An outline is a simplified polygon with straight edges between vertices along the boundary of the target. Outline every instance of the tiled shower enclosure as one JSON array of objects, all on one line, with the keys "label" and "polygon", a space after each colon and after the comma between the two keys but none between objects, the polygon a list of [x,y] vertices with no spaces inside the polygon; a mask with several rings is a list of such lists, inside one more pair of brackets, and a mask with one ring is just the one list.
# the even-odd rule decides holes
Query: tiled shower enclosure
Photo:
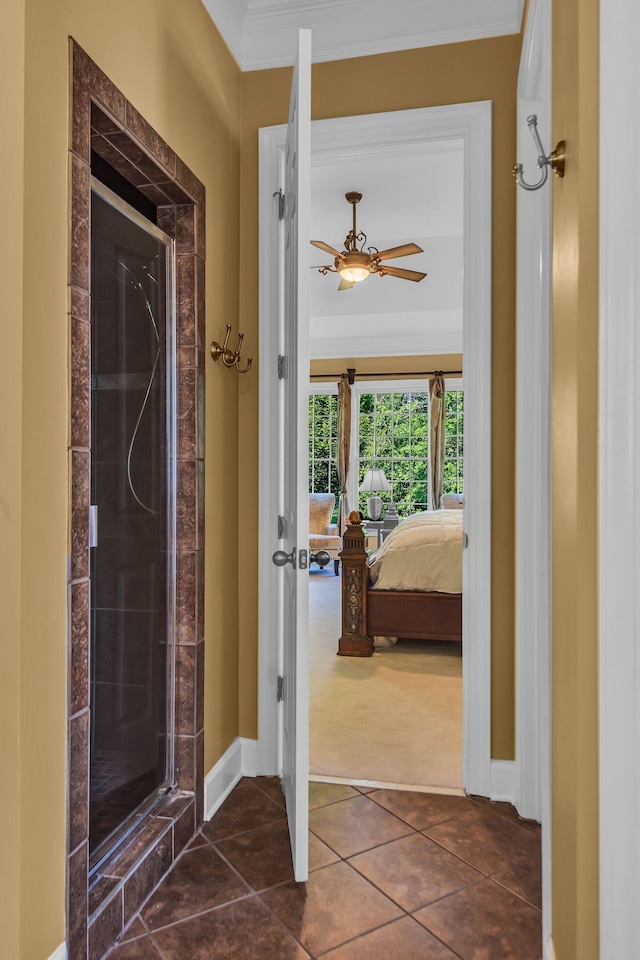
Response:
[{"label": "tiled shower enclosure", "polygon": [[[79,46],[71,40],[71,91],[69,303],[71,398],[69,449],[71,512],[69,546],[68,846],[67,897],[69,960],[99,960],[193,836],[203,817],[204,515],[204,298],[205,198],[203,185]],[[140,237],[140,250],[128,257],[106,249],[114,269],[91,290],[92,194],[95,251],[120,198],[155,226],[158,239]],[[122,343],[104,325],[100,304],[110,299],[138,325],[124,357]],[[99,502],[97,532],[93,523],[90,544],[90,505]],[[109,852],[119,835],[119,817],[130,825],[119,845]],[[105,576],[100,565],[111,555],[117,558]],[[112,426],[121,423],[124,434],[115,440]],[[127,669],[127,687],[119,681]]]}]

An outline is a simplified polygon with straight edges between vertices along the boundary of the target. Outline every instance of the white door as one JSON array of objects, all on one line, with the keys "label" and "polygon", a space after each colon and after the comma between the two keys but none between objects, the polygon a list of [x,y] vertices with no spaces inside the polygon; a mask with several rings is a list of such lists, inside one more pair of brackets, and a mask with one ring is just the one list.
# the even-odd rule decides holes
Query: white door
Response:
[{"label": "white door", "polygon": [[[517,190],[517,273],[516,526],[516,755],[518,762],[518,782],[516,786],[516,806],[521,816],[542,821],[543,941],[546,947],[551,935],[551,783],[550,778],[551,608],[551,201],[553,180],[552,176],[541,189],[534,191]],[[551,101],[552,0],[530,0],[518,81],[518,160],[524,164],[524,180],[532,185],[539,180],[538,152],[527,123],[528,116],[537,115],[539,133],[545,150],[551,150],[552,125]]]},{"label": "white door", "polygon": [[281,507],[280,514],[284,518],[281,553],[273,559],[283,561],[282,552],[290,559],[281,567],[280,620],[282,634],[283,700],[282,731],[282,774],[296,882],[308,879],[308,790],[309,756],[308,633],[308,428],[309,328],[308,294],[311,187],[311,30],[300,30],[297,62],[294,69],[285,158],[284,212],[284,297],[281,339],[281,353],[284,359],[279,396],[281,435],[279,466]]}]

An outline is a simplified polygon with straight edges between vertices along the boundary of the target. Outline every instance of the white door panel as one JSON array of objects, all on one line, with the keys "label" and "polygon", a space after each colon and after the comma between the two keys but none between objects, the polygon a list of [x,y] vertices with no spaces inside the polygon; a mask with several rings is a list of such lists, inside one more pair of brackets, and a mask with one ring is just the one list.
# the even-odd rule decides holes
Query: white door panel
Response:
[{"label": "white door panel", "polygon": [[294,70],[285,159],[284,276],[284,312],[281,344],[285,362],[285,376],[281,383],[280,395],[282,435],[280,463],[282,507],[281,514],[284,518],[283,550],[294,555],[295,564],[288,563],[282,568],[281,613],[283,656],[282,772],[296,881],[308,879],[308,780],[309,766],[308,623],[308,562],[301,563],[301,550],[308,556],[308,388],[309,378],[308,251],[310,235],[311,109],[311,31],[300,30],[298,56]]}]

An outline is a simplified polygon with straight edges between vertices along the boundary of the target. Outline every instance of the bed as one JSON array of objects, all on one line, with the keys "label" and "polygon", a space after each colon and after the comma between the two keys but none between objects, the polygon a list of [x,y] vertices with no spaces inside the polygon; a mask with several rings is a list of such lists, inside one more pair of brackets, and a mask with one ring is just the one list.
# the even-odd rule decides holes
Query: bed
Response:
[{"label": "bed", "polygon": [[342,633],[338,645],[338,655],[370,657],[374,650],[374,637],[400,637],[404,639],[462,640],[462,510],[426,511],[403,520],[385,539],[379,550],[371,556],[367,553],[364,530],[366,523],[357,512],[351,512],[340,555],[342,566]]}]

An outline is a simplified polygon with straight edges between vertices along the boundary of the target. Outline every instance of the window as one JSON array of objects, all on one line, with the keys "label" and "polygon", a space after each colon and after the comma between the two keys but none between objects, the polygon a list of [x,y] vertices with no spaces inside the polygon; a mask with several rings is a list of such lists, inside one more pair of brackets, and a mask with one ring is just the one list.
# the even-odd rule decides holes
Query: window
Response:
[{"label": "window", "polygon": [[446,409],[445,446],[443,472],[443,493],[464,493],[463,453],[464,397],[464,391],[459,390],[447,390],[445,399]]},{"label": "window", "polygon": [[[360,393],[359,401],[358,487],[364,477],[366,470],[373,465],[383,469],[392,487],[391,491],[381,491],[383,502],[396,501],[401,516],[427,509],[428,466],[429,400],[428,392],[384,393]],[[366,517],[369,493],[361,492],[358,508]]]},{"label": "window", "polygon": [[[351,463],[348,482],[349,505],[367,515],[367,493],[360,493],[358,489],[367,469],[373,466],[383,468],[393,490],[380,492],[383,502],[396,501],[400,517],[428,509],[429,400],[428,380],[417,380],[356,382],[352,395]],[[336,495],[335,523],[339,496],[337,470],[338,400],[335,384],[312,384],[309,402],[309,492],[330,492]],[[464,493],[463,468],[464,396],[461,379],[446,380],[446,401],[444,479],[444,493]]]},{"label": "window", "polygon": [[339,496],[339,486],[336,467],[338,426],[338,398],[336,392],[329,394],[313,394],[309,396],[309,492],[332,493],[336,494],[336,509]]}]

